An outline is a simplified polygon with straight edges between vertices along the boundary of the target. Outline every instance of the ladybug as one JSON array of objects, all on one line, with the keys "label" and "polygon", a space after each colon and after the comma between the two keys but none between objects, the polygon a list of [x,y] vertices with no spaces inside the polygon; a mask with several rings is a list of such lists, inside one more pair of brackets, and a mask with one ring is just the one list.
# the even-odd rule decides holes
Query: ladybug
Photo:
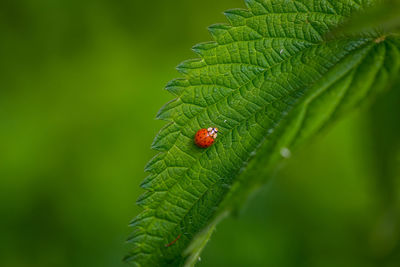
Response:
[{"label": "ladybug", "polygon": [[218,128],[215,128],[211,127],[207,129],[205,128],[198,130],[194,138],[194,141],[197,146],[201,148],[207,148],[211,146],[214,143],[217,136],[218,130]]}]

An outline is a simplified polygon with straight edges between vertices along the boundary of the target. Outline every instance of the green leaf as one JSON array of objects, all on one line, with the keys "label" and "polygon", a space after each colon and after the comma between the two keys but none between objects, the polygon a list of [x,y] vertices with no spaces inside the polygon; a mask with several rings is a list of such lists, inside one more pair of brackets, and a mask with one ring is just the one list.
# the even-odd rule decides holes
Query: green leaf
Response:
[{"label": "green leaf", "polygon": [[380,0],[380,4],[372,6],[363,12],[356,14],[347,20],[334,31],[334,34],[356,35],[360,33],[366,34],[371,33],[378,31],[382,33],[382,35],[395,33],[400,34],[400,1],[396,0]]},{"label": "green leaf", "polygon": [[[192,266],[220,219],[240,207],[249,194],[268,180],[279,162],[316,133],[339,117],[365,102],[384,89],[399,72],[400,62],[400,42],[396,37],[384,36],[358,37],[324,40],[324,36],[351,15],[371,6],[375,1],[352,0],[306,0],[298,1],[276,0],[246,0],[248,9],[235,9],[225,12],[230,24],[213,24],[209,29],[215,41],[196,45],[193,49],[200,58],[183,62],[177,69],[184,76],[169,83],[165,88],[177,97],[162,108],[156,117],[169,122],[154,139],[153,148],[160,151],[145,167],[149,175],[141,185],[146,191],[137,202],[145,210],[131,222],[134,232],[129,240],[134,245],[126,260],[140,266]],[[208,149],[201,149],[195,146],[192,138],[199,128],[218,127],[220,131],[216,143]]]}]

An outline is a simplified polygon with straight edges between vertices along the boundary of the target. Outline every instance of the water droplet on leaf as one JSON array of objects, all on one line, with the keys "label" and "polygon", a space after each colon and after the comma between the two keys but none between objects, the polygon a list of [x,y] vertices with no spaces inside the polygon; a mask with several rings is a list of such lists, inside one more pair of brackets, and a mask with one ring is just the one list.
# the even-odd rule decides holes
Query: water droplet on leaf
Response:
[{"label": "water droplet on leaf", "polygon": [[280,152],[281,156],[285,158],[290,158],[291,156],[291,151],[287,148],[285,147],[281,149]]}]

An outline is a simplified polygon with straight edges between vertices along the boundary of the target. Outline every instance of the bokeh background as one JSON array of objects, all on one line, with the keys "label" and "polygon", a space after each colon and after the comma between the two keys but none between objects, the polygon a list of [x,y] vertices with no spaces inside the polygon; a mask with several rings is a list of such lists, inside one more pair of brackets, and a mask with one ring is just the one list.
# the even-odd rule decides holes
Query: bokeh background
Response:
[{"label": "bokeh background", "polygon": [[[159,108],[172,97],[163,88],[168,81],[180,75],[173,69],[179,62],[196,56],[190,49],[195,43],[211,40],[205,27],[218,22],[226,22],[221,11],[236,7],[244,7],[243,0],[170,0],[141,1],[137,0],[0,0],[0,267],[111,267],[126,266],[121,259],[129,248],[124,242],[129,233],[128,222],[140,211],[134,202],[142,192],[138,185],[145,176],[143,166],[156,153],[149,148],[153,138],[164,123],[153,119]],[[337,267],[400,266],[400,134],[400,87],[388,95],[380,97],[376,105],[355,112],[307,144],[282,166],[267,186],[251,199],[238,218],[230,218],[221,223],[203,254],[198,266],[212,266]]]}]

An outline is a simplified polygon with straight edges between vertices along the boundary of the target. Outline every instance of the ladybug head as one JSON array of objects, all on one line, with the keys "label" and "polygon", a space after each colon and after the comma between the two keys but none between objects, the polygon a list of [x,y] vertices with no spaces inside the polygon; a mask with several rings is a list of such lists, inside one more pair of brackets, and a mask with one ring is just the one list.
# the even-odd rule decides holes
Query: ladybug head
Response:
[{"label": "ladybug head", "polygon": [[215,139],[217,138],[218,128],[211,127],[207,129],[209,135]]}]

